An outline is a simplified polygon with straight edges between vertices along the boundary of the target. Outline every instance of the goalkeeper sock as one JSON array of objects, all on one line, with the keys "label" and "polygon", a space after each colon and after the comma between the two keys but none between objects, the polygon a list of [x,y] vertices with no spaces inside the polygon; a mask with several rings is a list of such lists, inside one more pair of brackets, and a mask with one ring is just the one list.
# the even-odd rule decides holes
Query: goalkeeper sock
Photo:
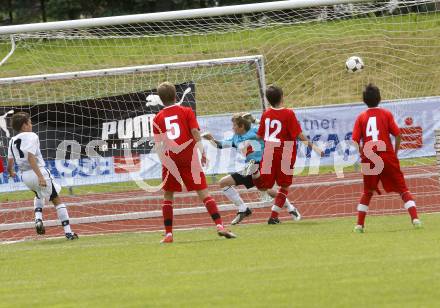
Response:
[{"label": "goalkeeper sock", "polygon": [[288,191],[286,189],[280,188],[277,193],[275,199],[273,207],[272,206],[271,218],[277,218],[280,211],[284,205],[286,201]]},{"label": "goalkeeper sock", "polygon": [[65,204],[61,204],[57,206],[56,205],[56,209],[59,220],[60,220],[63,227],[65,233],[72,233],[71,227],[70,226],[69,217]]},{"label": "goalkeeper sock", "polygon": [[35,220],[43,220],[42,212],[44,204],[43,200],[36,197],[34,199],[34,206]]},{"label": "goalkeeper sock", "polygon": [[358,204],[357,208],[358,212],[358,216],[357,223],[359,225],[364,226],[365,222],[365,220],[368,210],[368,206],[363,204]]},{"label": "goalkeeper sock", "polygon": [[215,201],[212,197],[208,196],[210,197],[206,197],[203,201],[208,212],[215,223],[217,225],[223,225],[221,217],[218,211],[217,205]]},{"label": "goalkeeper sock", "polygon": [[172,206],[173,202],[169,200],[164,200],[163,203],[162,210],[164,222],[165,230],[166,234],[172,233],[173,223],[173,208]]},{"label": "goalkeeper sock", "polygon": [[223,188],[223,192],[226,197],[233,203],[237,206],[239,207],[239,212],[245,212],[247,208],[239,194],[234,187],[230,186],[226,186],[228,187]]}]

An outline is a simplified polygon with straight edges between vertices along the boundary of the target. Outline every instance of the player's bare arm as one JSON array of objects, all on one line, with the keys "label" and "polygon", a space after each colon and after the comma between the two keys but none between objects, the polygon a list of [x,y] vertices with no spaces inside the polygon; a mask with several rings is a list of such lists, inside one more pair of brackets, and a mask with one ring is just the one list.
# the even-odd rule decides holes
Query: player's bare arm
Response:
[{"label": "player's bare arm", "polygon": [[302,133],[301,132],[298,136],[298,137],[306,146],[310,148],[316,153],[320,156],[322,157],[324,154],[324,152],[318,147],[314,144]]},{"label": "player's bare arm", "polygon": [[10,177],[15,177],[16,175],[16,173],[14,169],[14,159],[12,158],[8,158],[8,163],[7,167],[8,173]]},{"label": "player's bare arm", "polygon": [[400,148],[401,140],[401,135],[399,134],[400,135],[396,135],[395,138],[395,150],[396,156]]},{"label": "player's bare arm", "polygon": [[192,136],[196,143],[197,147],[201,154],[202,158],[202,164],[203,166],[206,165],[206,154],[205,154],[203,145],[201,141],[202,138],[200,133],[199,129],[195,128],[192,128],[191,131]]},{"label": "player's bare arm", "polygon": [[37,161],[34,154],[33,154],[29,152],[28,155],[28,161],[30,166],[37,176],[38,178],[39,185],[43,187],[46,187],[47,185],[46,181],[43,176],[38,166]]}]

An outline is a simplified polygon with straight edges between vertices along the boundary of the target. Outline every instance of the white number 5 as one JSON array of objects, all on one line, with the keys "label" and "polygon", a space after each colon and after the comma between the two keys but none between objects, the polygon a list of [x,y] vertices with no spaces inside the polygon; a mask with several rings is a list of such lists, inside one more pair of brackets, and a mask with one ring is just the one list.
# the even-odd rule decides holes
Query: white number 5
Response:
[{"label": "white number 5", "polygon": [[180,137],[180,128],[177,122],[170,122],[178,119],[177,115],[173,115],[175,116],[172,116],[164,118],[166,130],[167,130],[167,136],[170,140],[174,140]]},{"label": "white number 5", "polygon": [[376,117],[370,117],[368,120],[366,130],[366,136],[371,137],[372,137],[372,141],[378,141],[379,131],[377,128],[377,122]]}]

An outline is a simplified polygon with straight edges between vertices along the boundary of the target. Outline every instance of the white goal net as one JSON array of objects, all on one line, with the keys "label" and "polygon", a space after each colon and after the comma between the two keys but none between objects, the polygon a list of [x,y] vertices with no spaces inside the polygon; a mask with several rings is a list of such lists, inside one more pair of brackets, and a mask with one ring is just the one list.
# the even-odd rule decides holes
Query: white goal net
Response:
[{"label": "white goal net", "polygon": [[[5,157],[7,141],[12,132],[8,124],[13,111],[25,110],[31,113],[49,166],[66,188],[63,194],[76,223],[80,223],[83,233],[154,229],[160,226],[160,193],[144,193],[129,175],[146,169],[145,178],[153,185],[161,175],[147,168],[155,162],[148,161],[149,145],[139,146],[131,160],[126,160],[118,151],[134,146],[136,138],[146,137],[135,127],[144,128],[150,119],[142,116],[157,107],[154,90],[161,81],[168,80],[177,85],[179,100],[194,108],[202,128],[212,131],[217,138],[225,138],[232,132],[231,115],[237,112],[250,112],[258,117],[263,109],[261,94],[266,84],[274,83],[284,88],[286,105],[295,109],[304,131],[312,140],[327,142],[326,155],[318,168],[310,163],[310,155],[303,148],[299,154],[297,176],[290,196],[306,217],[321,217],[353,215],[361,189],[361,180],[354,160],[350,160],[351,150],[339,145],[349,138],[355,117],[363,107],[360,103],[362,87],[371,81],[379,86],[386,105],[395,115],[404,136],[401,162],[421,211],[437,211],[440,206],[434,132],[440,121],[440,4],[435,1],[281,1],[252,5],[19,26],[0,27],[0,58],[4,58],[0,71],[0,118],[6,126],[0,130],[0,156]],[[5,173],[0,181],[0,240],[32,235],[32,194],[25,191],[19,179],[11,181]],[[235,209],[222,196],[217,184],[220,177],[241,165],[242,159],[238,153],[223,152],[208,169],[213,194],[226,209]],[[176,225],[187,226],[210,224],[193,193],[183,193],[176,201],[178,210],[177,215]],[[398,213],[401,209],[399,197],[388,195],[375,199],[372,209],[377,214]],[[257,209],[254,221],[265,221],[268,203],[261,203],[257,191],[241,189],[245,202],[253,202]],[[103,159],[88,159],[84,149],[90,141],[98,148],[103,140],[108,144]],[[345,68],[345,60],[353,55],[361,57],[366,67],[360,72],[348,73]],[[239,59],[243,57],[252,61],[200,66],[194,64],[215,59]],[[345,165],[344,177],[336,177],[335,152],[338,166]],[[136,68],[164,65],[160,70],[140,72]],[[195,63],[175,69],[167,63]],[[55,160],[58,149],[64,149],[63,160]],[[46,218],[55,220],[55,214],[48,208]],[[225,220],[234,216],[230,211]]]}]

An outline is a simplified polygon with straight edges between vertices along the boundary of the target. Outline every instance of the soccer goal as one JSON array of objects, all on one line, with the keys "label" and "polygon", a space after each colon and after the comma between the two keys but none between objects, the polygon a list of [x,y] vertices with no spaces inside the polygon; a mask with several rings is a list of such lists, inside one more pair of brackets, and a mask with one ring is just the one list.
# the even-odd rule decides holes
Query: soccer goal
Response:
[{"label": "soccer goal", "polygon": [[[236,112],[252,112],[257,118],[264,107],[262,96],[266,83],[276,83],[284,88],[286,105],[295,109],[304,132],[314,141],[326,143],[326,156],[316,166],[305,148],[299,151],[295,182],[290,197],[306,217],[326,217],[351,215],[355,212],[362,181],[357,170],[354,151],[343,142],[350,139],[354,119],[363,107],[360,103],[362,87],[372,81],[380,87],[385,107],[394,112],[403,136],[401,163],[420,210],[430,212],[440,210],[440,197],[434,135],[440,124],[440,22],[439,2],[431,0],[398,1],[294,0],[193,10],[0,27],[0,120],[1,156],[5,155],[6,147],[11,130],[8,121],[13,111],[24,110],[31,112],[42,144],[43,154],[58,177],[63,178],[65,187],[73,187],[71,196],[65,193],[72,214],[87,232],[156,229],[160,224],[160,214],[160,193],[145,193],[130,175],[142,173],[143,179],[153,186],[161,175],[156,160],[148,155],[151,148],[148,132],[152,114],[160,108],[154,88],[165,79],[177,84],[179,102],[194,108],[203,130],[208,130],[218,138],[226,138],[231,132],[231,115]],[[7,238],[32,234],[32,195],[17,191],[23,188],[19,180],[11,183],[4,174],[1,180],[0,237]],[[217,183],[221,176],[243,166],[240,154],[232,151],[222,152],[209,148],[212,158],[209,170],[213,194],[226,209],[234,209],[220,194]],[[199,216],[193,211],[200,206],[192,193],[183,193],[177,201],[178,215],[182,226],[208,225],[206,215]],[[399,197],[387,195],[374,199],[371,212],[378,215],[401,212]],[[365,69],[354,73],[346,72],[345,63],[350,56],[361,57]],[[256,191],[241,189],[245,202],[255,202],[255,207],[269,207],[270,203],[262,203]],[[255,222],[266,220],[264,208],[253,216]],[[121,152],[134,147],[134,153],[128,160]],[[144,137],[148,139],[141,144],[134,141]]]},{"label": "soccer goal", "polygon": [[[249,111],[260,114],[266,105],[263,96],[265,86],[264,61],[262,55],[248,56],[106,69],[4,78],[0,78],[0,84],[8,93],[19,93],[31,90],[34,94],[35,105],[19,104],[8,106],[9,112],[25,111],[30,113],[42,141],[43,155],[51,172],[64,187],[68,187],[71,194],[66,196],[72,208],[84,209],[78,217],[72,219],[72,224],[97,223],[137,220],[161,216],[160,206],[161,202],[160,191],[161,165],[152,147],[153,139],[152,118],[163,106],[154,88],[163,80],[175,83],[177,88],[178,103],[193,108],[198,117],[202,132],[209,132],[220,140],[228,136],[223,134],[231,129],[231,112]],[[204,171],[215,181],[220,173],[232,172],[243,166],[243,159],[238,158],[236,152],[211,149],[209,157],[213,164]],[[188,214],[203,212],[191,194],[181,195],[176,212]],[[18,214],[14,220],[1,225],[0,230],[9,230],[33,228],[32,220],[23,223]],[[3,188],[6,193],[27,190],[23,183],[10,181]],[[4,209],[4,213],[32,211],[32,207],[24,207]],[[45,225],[54,226],[57,221],[49,221]],[[222,209],[234,209],[226,204]]]}]

